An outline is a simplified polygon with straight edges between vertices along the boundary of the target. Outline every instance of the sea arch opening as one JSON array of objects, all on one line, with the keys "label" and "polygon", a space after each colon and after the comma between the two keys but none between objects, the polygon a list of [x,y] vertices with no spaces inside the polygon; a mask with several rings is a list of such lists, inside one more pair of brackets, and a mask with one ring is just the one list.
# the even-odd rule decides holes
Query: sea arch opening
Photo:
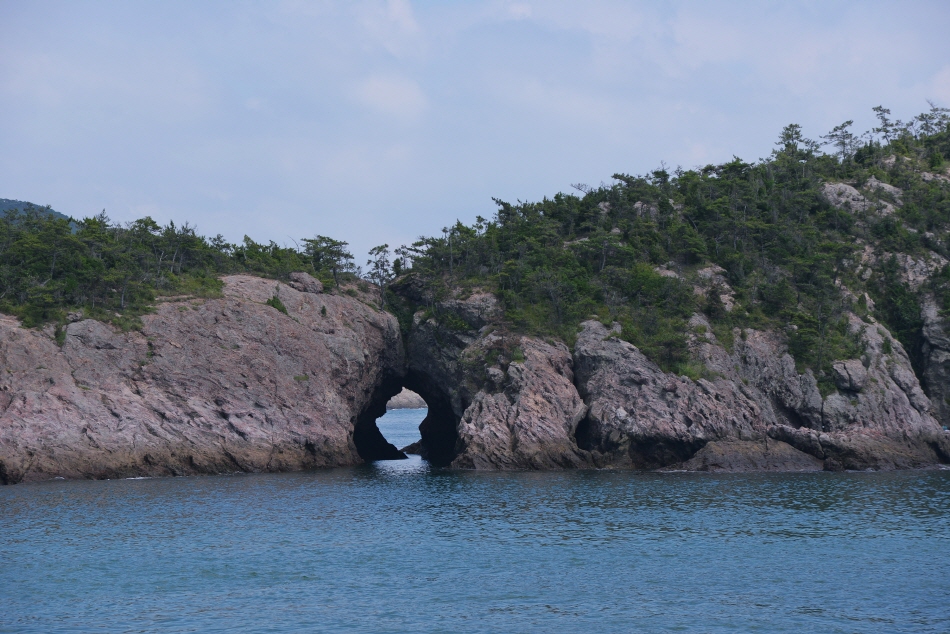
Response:
[{"label": "sea arch opening", "polygon": [[[458,440],[457,428],[459,420],[452,409],[450,399],[425,375],[411,371],[406,375],[385,380],[375,392],[368,407],[358,416],[354,426],[353,439],[359,456],[366,461],[407,459],[407,454],[416,454],[433,466],[446,466],[456,457]],[[408,445],[398,446],[392,442],[383,434],[377,421],[387,414],[387,405],[392,398],[406,389],[422,399],[426,412],[418,426],[419,440]]]}]

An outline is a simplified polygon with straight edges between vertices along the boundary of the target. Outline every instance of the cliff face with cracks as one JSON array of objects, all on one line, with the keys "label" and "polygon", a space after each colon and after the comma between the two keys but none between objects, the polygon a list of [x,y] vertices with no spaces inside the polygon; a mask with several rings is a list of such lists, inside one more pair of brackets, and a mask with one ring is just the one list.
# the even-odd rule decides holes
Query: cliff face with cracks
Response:
[{"label": "cliff face with cracks", "polygon": [[851,331],[863,340],[863,357],[835,363],[836,392],[823,397],[812,374],[799,374],[779,334],[749,330],[738,332],[732,352],[719,345],[703,317],[695,315],[693,327],[706,325],[705,335],[692,337],[692,354],[708,368],[710,378],[696,380],[665,373],[632,345],[618,338],[619,326],[609,328],[596,321],[584,322],[572,356],[563,344],[507,333],[495,320],[499,312],[492,296],[477,294],[467,300],[442,303],[433,313],[417,313],[408,344],[408,362],[414,390],[441,406],[424,423],[420,452],[440,463],[462,468],[530,468],[598,467],[742,471],[777,471],[916,468],[950,461],[950,435],[942,431],[900,345],[879,323],[850,316]]},{"label": "cliff face with cracks", "polygon": [[664,373],[631,345],[616,338],[600,322],[585,322],[575,350],[579,386],[591,410],[578,435],[579,445],[591,450],[596,464],[656,468],[744,470],[881,469],[920,467],[950,460],[950,440],[931,416],[929,401],[922,391],[899,344],[893,340],[891,354],[882,353],[884,334],[852,317],[852,329],[862,334],[866,351],[863,358],[835,363],[838,391],[823,398],[811,373],[798,374],[778,335],[750,330],[740,333],[730,354],[713,337],[694,343],[694,351],[716,378],[693,380]]},{"label": "cliff face with cracks", "polygon": [[495,469],[582,467],[590,464],[586,453],[578,449],[573,437],[574,428],[587,410],[573,385],[572,359],[566,345],[503,332],[487,322],[498,310],[493,296],[476,294],[469,302],[441,307],[443,311],[465,321],[471,330],[463,332],[445,327],[438,317],[425,317],[418,313],[408,341],[409,387],[424,396],[430,407],[429,414],[421,426],[422,439],[419,451],[433,462],[460,468]]},{"label": "cliff face with cracks", "polygon": [[922,330],[923,376],[927,390],[933,403],[935,416],[942,424],[950,426],[950,324],[946,318],[941,316],[933,297],[927,295],[922,303],[923,326]]},{"label": "cliff face with cracks", "polygon": [[[143,317],[142,332],[121,333],[98,321],[84,320],[67,325],[63,347],[59,347],[50,333],[24,329],[12,318],[0,319],[0,477],[5,483],[63,477],[94,478],[299,469],[359,463],[363,452],[375,455],[396,452],[377,431],[370,410],[376,401],[390,397],[404,370],[404,355],[395,318],[350,298],[321,294],[318,280],[296,274],[293,286],[248,276],[226,277],[223,298],[161,304],[154,314]],[[263,303],[276,295],[287,309],[287,315]]]},{"label": "cliff face with cracks", "polygon": [[[144,318],[141,332],[122,333],[91,319],[68,324],[61,348],[51,333],[22,329],[14,319],[0,319],[0,476],[5,483],[61,477],[107,477],[288,470],[344,465],[403,455],[383,438],[375,424],[390,398],[405,387],[419,393],[429,405],[420,443],[412,448],[437,465],[469,469],[635,468],[727,471],[914,468],[950,461],[950,436],[940,428],[902,347],[880,324],[851,315],[851,330],[863,339],[863,356],[834,364],[837,391],[823,397],[812,374],[798,374],[779,334],[749,330],[737,332],[731,351],[719,343],[701,315],[693,317],[690,351],[707,369],[709,378],[696,380],[666,373],[618,335],[618,327],[585,321],[572,352],[562,343],[508,332],[494,295],[479,293],[434,304],[432,310],[417,312],[404,341],[395,317],[351,298],[324,294],[314,281],[298,276],[292,286],[249,276],[230,276],[221,299],[168,302]],[[287,315],[264,303],[277,295]]]}]

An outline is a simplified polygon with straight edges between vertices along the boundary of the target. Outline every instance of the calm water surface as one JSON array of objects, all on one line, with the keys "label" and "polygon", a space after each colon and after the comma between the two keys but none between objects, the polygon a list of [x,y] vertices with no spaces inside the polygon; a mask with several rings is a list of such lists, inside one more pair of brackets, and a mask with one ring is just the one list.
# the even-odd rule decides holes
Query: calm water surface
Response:
[{"label": "calm water surface", "polygon": [[[508,473],[459,473],[431,470],[419,458],[309,473],[105,481],[53,482],[0,488],[0,632],[176,631],[331,632],[577,632],[688,631],[713,632],[950,632],[950,471],[888,473],[756,475],[641,474],[620,472]],[[390,412],[379,427],[399,447],[414,441],[423,410]]]}]

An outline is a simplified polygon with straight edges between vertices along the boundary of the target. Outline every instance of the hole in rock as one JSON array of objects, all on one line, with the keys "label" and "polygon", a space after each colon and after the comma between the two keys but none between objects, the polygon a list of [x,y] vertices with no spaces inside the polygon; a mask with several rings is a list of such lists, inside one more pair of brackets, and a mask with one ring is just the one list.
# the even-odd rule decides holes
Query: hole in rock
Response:
[{"label": "hole in rock", "polygon": [[394,380],[383,385],[376,393],[370,406],[358,418],[355,425],[353,439],[360,457],[365,461],[406,459],[409,455],[417,455],[432,465],[441,466],[449,464],[456,455],[457,429],[458,420],[453,413],[447,397],[439,391],[431,388],[428,382],[411,374],[402,381]]},{"label": "hole in rock", "polygon": [[401,392],[392,398],[387,404],[387,412],[376,421],[378,429],[389,442],[404,452],[417,453],[421,438],[419,426],[427,414],[428,406],[424,399],[416,393],[404,388]]}]

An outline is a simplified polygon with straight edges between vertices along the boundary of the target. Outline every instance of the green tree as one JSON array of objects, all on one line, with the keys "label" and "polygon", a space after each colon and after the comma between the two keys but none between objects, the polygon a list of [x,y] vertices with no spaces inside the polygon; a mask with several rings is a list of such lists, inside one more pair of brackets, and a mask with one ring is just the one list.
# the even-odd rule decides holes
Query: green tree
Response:
[{"label": "green tree", "polygon": [[386,286],[393,275],[390,260],[389,244],[384,244],[372,248],[369,252],[370,257],[368,261],[370,279],[380,288],[381,306],[385,306],[386,302],[385,296]]},{"label": "green tree", "polygon": [[339,276],[341,272],[351,271],[353,267],[353,256],[347,249],[349,243],[324,236],[318,235],[311,239],[305,239],[301,241],[305,244],[304,253],[310,260],[314,269],[318,271],[329,271],[333,278],[335,286],[339,288]]}]

